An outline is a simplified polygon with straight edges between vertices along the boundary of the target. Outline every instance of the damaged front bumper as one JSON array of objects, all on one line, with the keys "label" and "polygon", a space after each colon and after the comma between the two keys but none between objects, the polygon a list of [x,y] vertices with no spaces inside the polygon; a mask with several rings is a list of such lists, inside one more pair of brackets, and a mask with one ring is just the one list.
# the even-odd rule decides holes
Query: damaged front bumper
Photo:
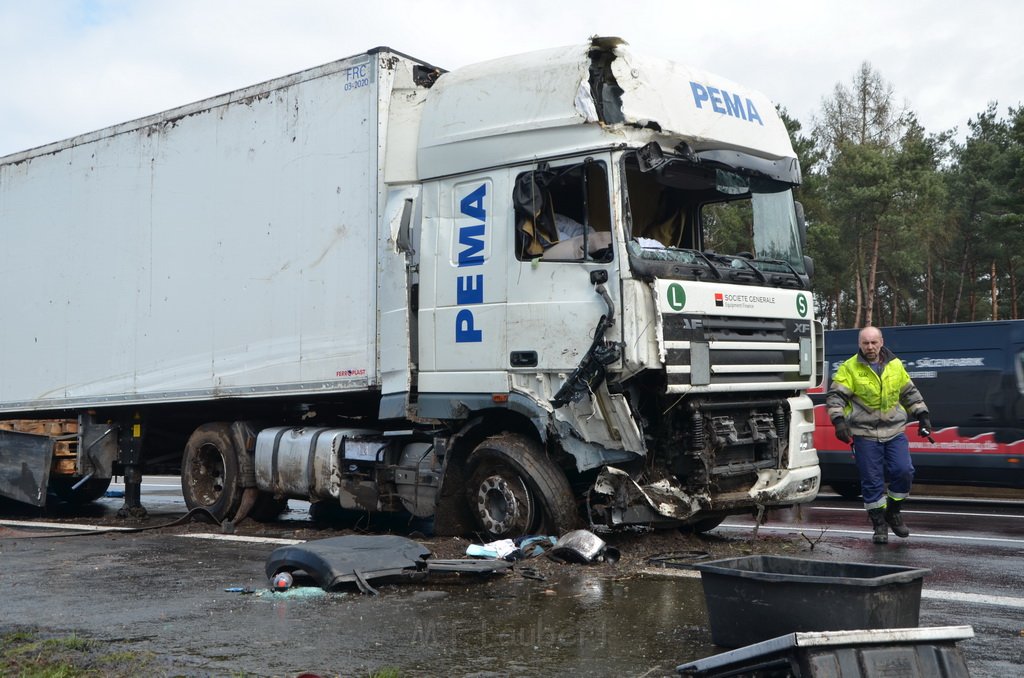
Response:
[{"label": "damaged front bumper", "polygon": [[632,525],[673,526],[694,522],[707,514],[723,515],[752,512],[762,508],[782,507],[811,501],[815,498],[820,482],[820,469],[816,466],[779,470],[761,470],[753,486],[748,491],[714,494],[706,490],[698,491],[688,490],[670,479],[665,478],[649,484],[641,485],[626,472],[606,465],[600,472],[591,490],[588,506],[590,523],[615,527]]}]

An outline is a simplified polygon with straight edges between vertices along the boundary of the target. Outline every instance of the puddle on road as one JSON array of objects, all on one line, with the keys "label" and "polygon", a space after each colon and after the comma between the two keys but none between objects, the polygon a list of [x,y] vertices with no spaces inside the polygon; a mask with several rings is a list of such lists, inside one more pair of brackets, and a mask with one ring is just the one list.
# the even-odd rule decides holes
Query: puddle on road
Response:
[{"label": "puddle on road", "polygon": [[724,651],[711,644],[701,584],[699,578],[642,576],[619,579],[599,578],[577,570],[547,581],[530,580],[514,574],[474,583],[458,577],[419,584],[398,584],[381,587],[382,596],[370,597],[338,592],[303,599],[298,588],[288,592],[291,596],[267,593],[259,601],[272,601],[278,623],[285,627],[301,620],[309,633],[311,622],[321,629],[316,635],[332,637],[332,653],[320,656],[313,666],[343,675],[394,667],[403,675],[500,675],[673,675],[677,664]]},{"label": "puddle on road", "polygon": [[499,672],[564,671],[595,675],[639,675],[657,667],[655,674],[670,672],[680,662],[720,651],[711,645],[701,587],[698,579],[648,577],[614,580],[586,577],[553,583],[510,579],[474,600],[457,600],[447,614],[437,615],[436,606],[411,598],[410,609],[420,630],[421,642],[444,642],[446,663],[453,673],[483,671],[505,665]]}]

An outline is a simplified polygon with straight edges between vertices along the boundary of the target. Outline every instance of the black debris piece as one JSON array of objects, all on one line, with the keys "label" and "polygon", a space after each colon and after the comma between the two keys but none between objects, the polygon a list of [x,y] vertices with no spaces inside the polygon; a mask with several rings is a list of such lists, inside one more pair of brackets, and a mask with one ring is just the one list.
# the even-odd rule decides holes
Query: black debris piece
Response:
[{"label": "black debris piece", "polygon": [[303,572],[324,590],[332,590],[354,583],[363,593],[376,594],[376,590],[370,584],[370,580],[390,580],[423,576],[435,572],[494,573],[512,567],[510,562],[498,560],[430,560],[431,552],[421,544],[404,537],[393,535],[351,535],[280,547],[272,552],[264,567],[269,579],[281,572]]}]

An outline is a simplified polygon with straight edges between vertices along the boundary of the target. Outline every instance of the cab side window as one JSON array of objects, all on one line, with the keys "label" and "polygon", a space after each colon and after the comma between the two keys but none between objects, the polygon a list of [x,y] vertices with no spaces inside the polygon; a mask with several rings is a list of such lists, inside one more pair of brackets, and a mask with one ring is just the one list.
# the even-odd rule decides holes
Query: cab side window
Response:
[{"label": "cab side window", "polygon": [[514,186],[513,203],[515,208],[516,258],[523,261],[538,259],[542,261],[610,261],[612,257],[611,234],[611,222],[607,173],[603,163],[589,162],[551,168],[547,167],[522,173],[517,177]]},{"label": "cab side window", "polygon": [[691,249],[703,249],[699,229],[693,228],[692,212],[695,206],[695,198],[682,189],[669,187],[659,182],[653,172],[643,172],[634,156],[626,159],[625,168],[629,225],[629,235],[643,247],[658,249],[668,247]]}]

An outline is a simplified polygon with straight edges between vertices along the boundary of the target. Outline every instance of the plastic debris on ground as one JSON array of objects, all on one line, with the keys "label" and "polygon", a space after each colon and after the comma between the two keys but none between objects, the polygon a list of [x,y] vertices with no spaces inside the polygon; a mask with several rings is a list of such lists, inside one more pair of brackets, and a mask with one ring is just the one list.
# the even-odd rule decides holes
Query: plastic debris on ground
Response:
[{"label": "plastic debris on ground", "polygon": [[502,560],[460,559],[454,560],[434,559],[428,549],[415,541],[395,535],[349,535],[285,546],[273,550],[265,565],[265,573],[272,578],[282,573],[303,573],[324,590],[330,590],[345,584],[355,584],[361,592],[375,595],[379,592],[370,584],[370,580],[404,580],[422,578],[432,573],[492,574],[510,568],[512,563]]},{"label": "plastic debris on ground", "polygon": [[271,582],[271,586],[274,591],[280,592],[285,591],[291,588],[294,582],[292,575],[288,572],[280,572],[275,574]]},{"label": "plastic debris on ground", "polygon": [[466,555],[474,558],[495,559],[514,561],[536,557],[543,554],[557,543],[558,539],[552,536],[529,535],[516,538],[499,540],[483,544],[471,544],[466,550]]},{"label": "plastic debris on ground", "polygon": [[468,556],[487,559],[515,561],[531,558],[547,553],[549,557],[558,561],[585,564],[604,562],[613,564],[619,560],[620,554],[618,550],[607,545],[600,537],[588,530],[581,529],[569,532],[559,538],[548,536],[525,536],[514,539],[503,539],[481,544],[472,544],[465,550]]},{"label": "plastic debris on ground", "polygon": [[602,562],[613,564],[619,560],[620,554],[617,548],[608,546],[605,542],[592,532],[580,529],[569,532],[560,537],[550,552],[550,557],[568,562],[587,564]]},{"label": "plastic debris on ground", "polygon": [[518,549],[515,543],[512,539],[504,539],[487,543],[482,545],[472,544],[466,549],[466,555],[472,557],[479,558],[504,559]]}]

